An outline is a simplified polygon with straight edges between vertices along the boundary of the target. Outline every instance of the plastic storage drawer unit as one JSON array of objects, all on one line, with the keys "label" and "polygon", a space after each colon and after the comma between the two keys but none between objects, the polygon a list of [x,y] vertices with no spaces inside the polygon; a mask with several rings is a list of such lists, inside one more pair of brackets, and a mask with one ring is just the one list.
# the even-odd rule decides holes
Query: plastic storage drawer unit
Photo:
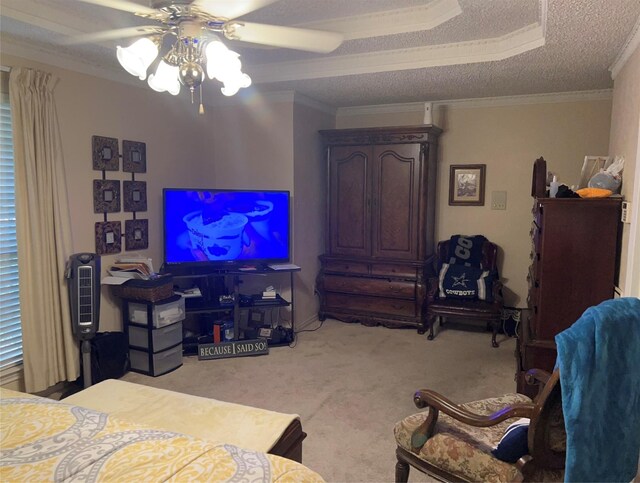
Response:
[{"label": "plastic storage drawer unit", "polygon": [[143,327],[138,327],[131,325],[128,328],[129,342],[130,347],[145,349],[155,353],[174,346],[182,341],[182,321],[177,323],[156,329],[149,330]]},{"label": "plastic storage drawer unit", "polygon": [[162,375],[175,369],[182,365],[182,344],[161,352],[155,353],[140,350],[130,349],[130,362],[132,371],[143,373],[154,377]]},{"label": "plastic storage drawer unit", "polygon": [[153,303],[144,303],[128,302],[128,321],[137,324],[148,325],[150,320],[153,327],[158,328],[168,326],[185,318],[185,304],[184,299],[179,294],[166,300],[166,302],[162,301]]}]

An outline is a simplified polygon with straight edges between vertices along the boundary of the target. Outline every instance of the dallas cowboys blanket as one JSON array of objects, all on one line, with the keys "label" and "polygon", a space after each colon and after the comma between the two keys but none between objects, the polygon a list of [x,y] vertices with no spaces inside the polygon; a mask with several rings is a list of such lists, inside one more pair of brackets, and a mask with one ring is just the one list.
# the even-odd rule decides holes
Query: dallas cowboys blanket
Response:
[{"label": "dallas cowboys blanket", "polygon": [[448,262],[450,265],[454,264],[458,264],[475,267],[480,267],[482,259],[482,246],[487,239],[481,235],[468,236],[462,235],[455,235],[450,238],[448,250],[449,258]]},{"label": "dallas cowboys blanket", "polygon": [[640,447],[640,298],[620,298],[606,301],[597,306],[587,309],[578,321],[555,337],[558,352],[557,363],[560,373],[563,412],[567,434],[567,446],[565,482],[630,482],[636,474]]}]

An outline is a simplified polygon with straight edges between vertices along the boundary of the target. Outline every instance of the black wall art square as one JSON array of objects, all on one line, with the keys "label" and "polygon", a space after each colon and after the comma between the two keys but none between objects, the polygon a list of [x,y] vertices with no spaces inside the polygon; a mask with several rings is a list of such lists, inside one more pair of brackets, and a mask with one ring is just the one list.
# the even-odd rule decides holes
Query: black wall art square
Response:
[{"label": "black wall art square", "polygon": [[146,144],[142,142],[123,140],[123,172],[140,173],[146,173]]},{"label": "black wall art square", "polygon": [[95,239],[96,253],[100,255],[107,254],[121,253],[121,221],[113,221],[111,222],[95,222]]},{"label": "black wall art square", "polygon": [[94,209],[94,213],[112,213],[121,211],[120,198],[120,180],[93,180],[93,187]]},{"label": "black wall art square", "polygon": [[92,152],[93,168],[94,170],[115,171],[119,171],[119,158],[118,139],[114,138],[93,135],[92,138]]},{"label": "black wall art square", "polygon": [[146,181],[123,181],[123,189],[124,211],[127,212],[132,212],[147,211]]},{"label": "black wall art square", "polygon": [[148,220],[144,219],[138,219],[134,220],[125,220],[125,250],[133,250],[148,249]]}]

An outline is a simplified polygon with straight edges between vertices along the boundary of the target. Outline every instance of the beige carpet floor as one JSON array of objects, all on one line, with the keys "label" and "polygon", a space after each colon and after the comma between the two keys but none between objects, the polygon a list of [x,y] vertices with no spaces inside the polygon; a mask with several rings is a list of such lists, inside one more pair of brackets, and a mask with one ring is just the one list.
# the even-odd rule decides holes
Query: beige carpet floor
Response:
[{"label": "beige carpet floor", "polygon": [[[123,379],[131,382],[283,412],[299,414],[308,436],[303,445],[303,463],[331,482],[392,482],[395,474],[395,444],[392,430],[395,422],[417,411],[412,401],[413,392],[421,387],[437,390],[456,402],[463,402],[515,391],[515,339],[499,336],[500,347],[494,350],[490,343],[490,333],[468,330],[454,330],[447,325],[432,342],[412,329],[371,328],[328,319],[318,331],[299,334],[296,346],[271,348],[269,355],[229,359],[198,361],[196,356],[184,358],[182,367],[169,374],[155,378],[129,372]],[[411,470],[410,481],[433,481],[416,470]]]}]

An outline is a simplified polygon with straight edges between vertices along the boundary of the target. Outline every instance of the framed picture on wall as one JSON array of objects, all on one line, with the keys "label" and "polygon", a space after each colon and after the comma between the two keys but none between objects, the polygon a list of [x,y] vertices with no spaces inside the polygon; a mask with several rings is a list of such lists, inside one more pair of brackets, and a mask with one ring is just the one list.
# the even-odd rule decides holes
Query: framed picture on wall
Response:
[{"label": "framed picture on wall", "polygon": [[483,206],[485,195],[485,182],[486,164],[475,164],[473,165],[451,165],[450,170],[449,195],[449,205],[454,206]]}]

